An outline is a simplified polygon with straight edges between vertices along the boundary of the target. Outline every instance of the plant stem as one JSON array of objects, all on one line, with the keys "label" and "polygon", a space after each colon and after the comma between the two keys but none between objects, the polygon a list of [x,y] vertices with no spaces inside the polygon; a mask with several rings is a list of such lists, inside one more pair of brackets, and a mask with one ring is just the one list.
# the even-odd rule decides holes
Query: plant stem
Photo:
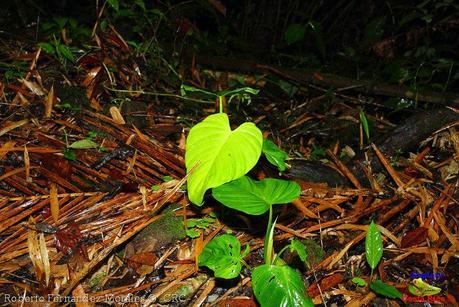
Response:
[{"label": "plant stem", "polygon": [[219,113],[223,113],[223,96],[218,96],[219,100]]},{"label": "plant stem", "polygon": [[265,263],[267,264],[271,264],[272,250],[272,240],[271,236],[272,220],[272,214],[273,216],[272,208],[272,204],[269,208],[269,213],[267,229],[264,242],[264,255]]},{"label": "plant stem", "polygon": [[163,93],[155,92],[151,92],[140,90],[122,90],[104,86],[104,88],[110,91],[115,92],[131,94],[153,95],[155,96],[166,97],[171,97],[189,101],[207,104],[215,104],[215,102],[210,101],[206,100],[196,99],[178,95],[177,94]]}]

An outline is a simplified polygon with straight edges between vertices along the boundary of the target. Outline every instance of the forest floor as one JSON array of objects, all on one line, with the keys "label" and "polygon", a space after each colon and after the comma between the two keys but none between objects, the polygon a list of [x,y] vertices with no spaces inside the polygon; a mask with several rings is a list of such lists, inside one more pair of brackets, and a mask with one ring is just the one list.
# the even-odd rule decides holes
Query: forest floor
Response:
[{"label": "forest floor", "polygon": [[[250,216],[225,207],[208,197],[203,207],[194,206],[188,199],[186,187],[185,141],[190,128],[207,116],[218,111],[218,103],[204,95],[180,94],[180,84],[168,81],[171,75],[187,85],[219,91],[244,85],[262,90],[258,95],[225,101],[224,108],[235,125],[252,120],[264,134],[288,154],[286,171],[280,172],[263,157],[250,174],[258,180],[271,176],[296,181],[301,187],[301,196],[292,203],[276,207],[275,250],[280,250],[295,238],[306,246],[307,259],[303,262],[292,249],[283,253],[283,261],[300,271],[309,296],[315,304],[358,306],[395,306],[428,300],[447,305],[456,305],[459,298],[459,235],[458,176],[459,138],[457,109],[430,101],[430,108],[406,109],[394,113],[380,102],[398,93],[362,93],[359,82],[331,90],[322,82],[337,79],[317,73],[301,80],[301,72],[282,71],[256,63],[249,68],[223,67],[197,57],[190,59],[188,71],[172,71],[161,60],[156,69],[150,69],[144,58],[133,56],[131,49],[119,34],[112,32],[98,39],[98,47],[71,62],[64,49],[59,59],[40,50],[25,52],[19,45],[3,52],[0,61],[13,68],[0,84],[0,304],[9,306],[12,300],[51,298],[55,304],[80,297],[87,304],[112,304],[192,306],[256,306],[249,270],[245,265],[237,278],[226,280],[215,278],[210,270],[196,263],[205,245],[218,235],[230,232],[251,249],[244,259],[249,268],[263,264],[263,238],[267,216]],[[383,256],[373,271],[368,263],[367,230],[373,220],[382,234]],[[397,289],[403,297],[387,298],[368,286],[374,276]],[[21,64],[23,75],[14,75]],[[270,76],[276,76],[278,83],[273,85]],[[422,276],[424,285],[415,282]],[[293,90],[297,98],[290,98]]]}]

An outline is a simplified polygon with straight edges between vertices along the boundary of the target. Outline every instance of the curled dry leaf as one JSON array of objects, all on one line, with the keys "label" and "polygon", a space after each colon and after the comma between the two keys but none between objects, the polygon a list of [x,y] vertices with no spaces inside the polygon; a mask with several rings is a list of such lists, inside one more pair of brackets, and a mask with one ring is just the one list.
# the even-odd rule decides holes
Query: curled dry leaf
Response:
[{"label": "curled dry leaf", "polygon": [[46,94],[46,90],[37,83],[32,81],[29,81],[25,79],[19,79],[20,82],[33,93],[39,96],[43,96]]},{"label": "curled dry leaf", "polygon": [[[31,226],[28,231],[28,238],[27,242],[29,254],[38,281],[45,282],[48,286],[50,278],[50,265],[49,260],[48,253],[45,240],[43,233],[38,234]],[[35,224],[34,220],[30,218],[29,223],[31,225]]]},{"label": "curled dry leaf", "polygon": [[112,106],[109,110],[112,118],[115,122],[116,123],[120,125],[125,125],[126,122],[125,121],[118,107],[114,106]]}]

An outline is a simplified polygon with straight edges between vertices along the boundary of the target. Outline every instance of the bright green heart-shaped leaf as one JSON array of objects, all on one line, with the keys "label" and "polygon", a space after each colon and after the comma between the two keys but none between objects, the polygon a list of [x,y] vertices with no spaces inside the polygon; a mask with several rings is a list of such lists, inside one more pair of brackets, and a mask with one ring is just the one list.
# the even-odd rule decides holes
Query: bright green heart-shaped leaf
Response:
[{"label": "bright green heart-shaped leaf", "polygon": [[383,252],[383,247],[381,234],[376,224],[372,221],[367,231],[365,242],[366,259],[371,268],[375,269],[379,262],[382,256]]},{"label": "bright green heart-shaped leaf", "polygon": [[380,280],[375,280],[377,281],[370,283],[370,288],[376,293],[386,297],[392,298],[396,298],[400,299],[402,298],[402,294],[394,287],[388,284],[387,284]]},{"label": "bright green heart-shaped leaf", "polygon": [[265,264],[254,269],[252,276],[253,291],[258,301],[262,307],[274,307],[283,306],[287,307],[294,306],[314,306],[310,298],[306,294],[306,290],[303,282],[298,272],[286,265],[280,266]]},{"label": "bright green heart-shaped leaf", "polygon": [[219,278],[230,279],[237,277],[241,270],[241,259],[248,254],[247,246],[245,251],[241,254],[241,247],[240,243],[236,237],[225,233],[224,235],[218,236],[211,240],[204,248],[198,259],[199,266],[206,266],[213,270],[215,277]]},{"label": "bright green heart-shaped leaf", "polygon": [[212,190],[213,197],[226,206],[252,215],[261,215],[267,211],[271,205],[278,204],[288,203],[299,197],[301,190],[299,185],[295,182],[270,178],[259,181],[253,180],[247,176],[243,177],[220,186]]},{"label": "bright green heart-shaped leaf", "polygon": [[262,151],[265,156],[269,162],[275,166],[279,167],[278,168],[281,172],[286,170],[286,166],[285,161],[288,157],[288,154],[284,151],[279,148],[276,144],[269,140],[264,140],[263,145]]},{"label": "bright green heart-shaped leaf", "polygon": [[204,194],[208,189],[216,187],[242,176],[255,166],[260,156],[261,152],[263,139],[261,131],[252,123],[245,123],[241,125],[236,129],[232,131],[230,127],[227,114],[223,113],[217,113],[209,116],[191,129],[186,142],[186,150],[185,159],[187,172],[197,166],[188,178],[188,183],[187,188],[190,201],[197,205],[201,205]]}]

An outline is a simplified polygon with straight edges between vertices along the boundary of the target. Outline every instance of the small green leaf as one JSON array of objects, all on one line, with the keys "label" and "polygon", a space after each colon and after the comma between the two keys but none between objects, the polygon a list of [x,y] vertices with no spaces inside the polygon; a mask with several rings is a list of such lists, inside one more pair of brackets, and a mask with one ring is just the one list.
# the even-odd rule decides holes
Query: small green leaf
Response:
[{"label": "small green leaf", "polygon": [[135,4],[139,6],[144,11],[146,10],[145,3],[143,0],[135,0]]},{"label": "small green leaf", "polygon": [[286,166],[285,161],[288,157],[288,154],[284,151],[279,148],[276,144],[271,141],[266,139],[265,141],[264,139],[262,151],[265,156],[269,162],[275,166],[277,166],[280,172],[281,171],[282,172],[286,170]]},{"label": "small green leaf", "polygon": [[361,287],[365,287],[367,285],[366,281],[359,277],[354,277],[352,280],[352,282]]},{"label": "small green leaf", "polygon": [[243,177],[220,186],[212,190],[213,197],[226,206],[252,215],[260,215],[268,211],[271,205],[288,203],[298,198],[301,192],[300,186],[296,182],[269,178],[259,181],[253,180],[247,176]]},{"label": "small green leaf", "polygon": [[52,54],[56,53],[55,52],[55,49],[53,45],[49,43],[40,43],[37,45],[47,53]]},{"label": "small green leaf", "polygon": [[85,139],[73,142],[68,148],[77,149],[84,149],[97,148],[99,145],[90,139],[86,138],[88,139]]},{"label": "small green leaf", "polygon": [[205,229],[215,222],[215,219],[211,218],[202,218],[200,219],[192,218],[187,220],[187,227],[193,228],[194,227]]},{"label": "small green leaf", "polygon": [[[206,266],[214,271],[215,277],[219,278],[230,279],[237,277],[241,270],[241,262],[242,256],[240,243],[236,237],[228,234],[224,234],[216,237],[209,242],[204,248],[198,259],[199,266]],[[246,253],[247,249],[243,252]]]},{"label": "small green leaf", "polygon": [[413,280],[414,287],[413,285],[409,285],[408,289],[410,293],[411,293],[417,296],[430,296],[438,294],[442,291],[442,289],[431,285],[425,282],[420,278],[418,278]]},{"label": "small green leaf", "polygon": [[297,253],[300,258],[303,262],[307,262],[308,255],[305,245],[300,241],[294,238],[290,243],[290,251],[295,252]]},{"label": "small green leaf", "polygon": [[200,235],[200,231],[199,231],[195,229],[186,229],[186,235],[191,238],[193,239],[199,237]]},{"label": "small green leaf", "polygon": [[57,51],[64,57],[68,60],[72,62],[76,62],[74,61],[76,60],[70,48],[65,45],[59,43],[57,46]]},{"label": "small green leaf", "polygon": [[165,182],[169,182],[169,181],[173,180],[173,177],[169,176],[163,176],[162,180]]},{"label": "small green leaf", "polygon": [[295,84],[280,79],[277,83],[282,90],[291,98],[292,97],[297,93],[299,89],[298,86],[294,85]]},{"label": "small green leaf", "polygon": [[158,185],[152,185],[151,188],[152,191],[158,191],[160,188],[160,186]]},{"label": "small green leaf", "polygon": [[376,280],[375,282],[370,283],[370,287],[375,293],[391,298],[396,298],[400,299],[402,298],[402,294],[394,287],[385,283],[380,280]]},{"label": "small green leaf", "polygon": [[119,9],[119,1],[117,0],[107,0],[107,1],[112,8],[116,10],[114,11],[118,11]]},{"label": "small green leaf", "polygon": [[92,140],[97,137],[97,134],[99,134],[95,131],[89,131],[88,134],[88,138]]},{"label": "small green leaf", "polygon": [[291,24],[287,29],[284,35],[285,40],[287,43],[289,45],[299,41],[303,39],[305,35],[305,29],[303,25],[299,24]]},{"label": "small green leaf", "polygon": [[367,231],[365,242],[366,259],[371,268],[374,269],[376,268],[382,256],[383,252],[383,247],[381,234],[376,224],[372,221]]},{"label": "small green leaf", "polygon": [[203,200],[204,193],[210,188],[214,188],[238,178],[244,175],[255,166],[261,154],[263,140],[261,131],[257,128],[255,124],[247,122],[241,125],[235,130],[231,130],[227,114],[223,113],[217,113],[209,116],[191,129],[186,142],[186,149],[185,160],[188,174],[196,165],[196,167],[188,178],[188,184],[187,188],[190,201],[197,205],[201,205]]},{"label": "small green leaf", "polygon": [[366,136],[368,141],[369,139],[370,141],[370,133],[368,121],[366,116],[364,112],[365,111],[360,110],[359,114],[360,118],[360,122],[361,122]]},{"label": "small green leaf", "polygon": [[265,307],[292,306],[314,306],[311,299],[306,294],[306,289],[299,273],[295,270],[286,265],[280,266],[265,264],[254,269],[252,276],[252,280],[253,290],[256,297],[261,306]]},{"label": "small green leaf", "polygon": [[75,161],[76,159],[76,155],[74,151],[69,149],[65,149],[64,152],[64,158],[71,161]]}]

